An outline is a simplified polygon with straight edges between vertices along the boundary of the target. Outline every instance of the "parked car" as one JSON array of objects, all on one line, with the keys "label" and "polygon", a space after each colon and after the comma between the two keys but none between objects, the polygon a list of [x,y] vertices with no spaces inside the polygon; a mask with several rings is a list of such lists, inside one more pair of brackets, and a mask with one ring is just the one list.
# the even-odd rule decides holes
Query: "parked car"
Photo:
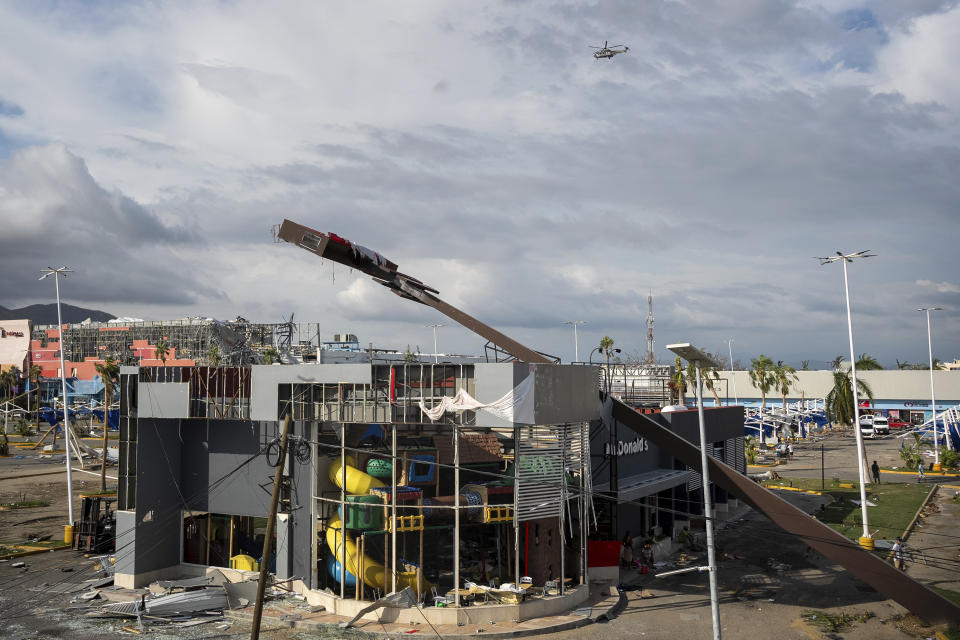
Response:
[{"label": "parked car", "polygon": [[875,416],[873,421],[873,425],[874,435],[876,436],[889,435],[889,429],[888,418],[883,416]]},{"label": "parked car", "polygon": [[869,438],[873,438],[875,434],[874,427],[874,416],[867,414],[869,415],[861,415],[859,419],[859,427],[862,437]]},{"label": "parked car", "polygon": [[908,427],[908,423],[903,421],[898,418],[888,418],[888,424],[889,428],[894,429],[902,429]]}]

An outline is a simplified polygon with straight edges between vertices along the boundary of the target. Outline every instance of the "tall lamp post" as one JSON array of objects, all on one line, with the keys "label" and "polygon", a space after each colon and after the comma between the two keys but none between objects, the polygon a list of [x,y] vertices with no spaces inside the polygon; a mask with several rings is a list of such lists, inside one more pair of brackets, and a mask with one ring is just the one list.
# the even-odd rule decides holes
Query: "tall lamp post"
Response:
[{"label": "tall lamp post", "polygon": [[60,364],[62,392],[63,397],[64,427],[66,447],[65,451],[67,484],[68,522],[64,530],[64,542],[73,543],[73,525],[74,519],[72,489],[72,474],[70,429],[64,357],[65,339],[62,320],[59,287],[59,277],[64,277],[73,271],[65,267],[55,268],[49,267],[38,280],[42,280],[53,275],[55,280],[58,320],[58,329],[60,341]]},{"label": "tall lamp post", "polygon": [[717,580],[717,567],[716,563],[713,524],[712,502],[710,484],[702,394],[702,386],[701,367],[706,366],[719,369],[719,365],[710,357],[689,343],[667,345],[667,349],[694,365],[696,373],[696,391],[699,427],[703,490],[705,522],[713,631],[714,640],[720,640],[721,634]]},{"label": "tall lamp post", "polygon": [[574,361],[579,361],[578,348],[578,338],[577,329],[578,325],[585,324],[587,321],[579,320],[572,321],[566,321],[562,324],[572,325],[574,330],[575,346],[575,357]]},{"label": "tall lamp post", "polygon": [[859,542],[862,547],[869,550],[874,549],[874,542],[869,529],[866,492],[867,479],[865,465],[865,454],[862,434],[860,429],[858,392],[855,362],[855,354],[852,333],[852,325],[850,299],[847,271],[847,263],[859,258],[874,257],[875,254],[869,254],[867,249],[856,253],[844,254],[838,251],[836,256],[824,257],[817,258],[822,266],[838,261],[842,262],[844,278],[849,343],[851,362],[852,389],[854,409],[854,432],[856,440],[860,481],[861,506],[863,529]]},{"label": "tall lamp post", "polygon": [[435,363],[438,363],[438,329],[445,325],[439,323],[431,324],[425,326],[428,328],[432,328],[434,336],[434,347]]},{"label": "tall lamp post", "polygon": [[739,405],[739,401],[736,386],[736,382],[733,362],[732,351],[732,344],[734,341],[734,339],[727,339],[728,347],[729,357],[731,376],[733,383],[735,398],[735,404]]},{"label": "tall lamp post", "polygon": [[[934,436],[935,470],[941,470],[939,451],[938,430],[937,431],[935,392],[934,381],[934,369],[932,351],[932,345],[931,324],[930,315],[931,311],[943,310],[937,306],[917,309],[926,313],[928,340],[928,347],[930,371],[931,402],[932,406],[932,421]],[[951,447],[949,435],[945,427],[945,439],[948,447]]]}]

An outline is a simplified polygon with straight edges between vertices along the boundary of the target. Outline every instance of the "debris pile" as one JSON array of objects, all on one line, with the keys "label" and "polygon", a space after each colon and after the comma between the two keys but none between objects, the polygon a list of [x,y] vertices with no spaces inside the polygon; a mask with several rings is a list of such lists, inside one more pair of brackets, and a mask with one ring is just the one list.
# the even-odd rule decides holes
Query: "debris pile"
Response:
[{"label": "debris pile", "polygon": [[[84,582],[78,590],[83,591],[72,598],[70,610],[82,610],[87,618],[110,620],[136,620],[136,625],[121,626],[121,630],[131,633],[143,633],[146,627],[162,626],[176,628],[187,628],[212,623],[220,630],[228,629],[232,624],[223,616],[226,610],[245,608],[255,603],[257,591],[257,580],[232,582],[221,572],[216,570],[204,576],[152,582],[146,589],[124,589],[113,585],[113,565],[109,556],[95,558],[95,569],[103,575]],[[265,594],[273,597],[290,595],[288,591],[270,587]]]}]

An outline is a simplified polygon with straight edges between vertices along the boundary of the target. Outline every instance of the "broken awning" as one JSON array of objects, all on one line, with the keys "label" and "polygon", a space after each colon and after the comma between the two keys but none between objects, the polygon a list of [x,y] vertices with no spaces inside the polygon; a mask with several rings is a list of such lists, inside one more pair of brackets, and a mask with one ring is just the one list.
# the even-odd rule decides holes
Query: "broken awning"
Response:
[{"label": "broken awning", "polygon": [[[619,490],[617,498],[624,500],[631,500],[655,494],[674,487],[686,484],[690,478],[692,472],[688,470],[656,469],[650,471],[620,479],[618,483]],[[594,484],[594,491],[602,492],[609,491],[609,483]]]}]

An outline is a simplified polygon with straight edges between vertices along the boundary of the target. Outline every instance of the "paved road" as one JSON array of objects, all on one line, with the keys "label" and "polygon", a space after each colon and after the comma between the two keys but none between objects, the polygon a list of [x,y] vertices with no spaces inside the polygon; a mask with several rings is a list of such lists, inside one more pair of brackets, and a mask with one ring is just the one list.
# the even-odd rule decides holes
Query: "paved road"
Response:
[{"label": "paved road", "polygon": [[[838,566],[831,563],[753,511],[748,511],[742,519],[722,529],[717,536],[722,559],[719,568],[720,616],[724,637],[753,640],[802,640],[836,638],[855,640],[904,640],[917,637],[898,630],[894,618],[905,613],[902,607],[886,599]],[[637,638],[648,640],[670,640],[711,637],[712,627],[707,576],[703,574],[690,574],[661,579],[624,571],[621,576],[625,583],[644,586],[643,591],[630,591],[627,608],[619,617],[606,624],[544,636],[553,640],[573,640],[589,636],[593,640],[622,640]],[[871,612],[872,617],[840,633],[826,634],[801,620],[802,612],[810,609],[855,613]],[[817,508],[816,500],[791,492],[781,492],[782,496],[808,511]],[[767,566],[770,557],[778,565],[790,565],[781,572]],[[932,630],[926,630],[924,637],[933,636]]]},{"label": "paved road", "polygon": [[[806,478],[821,478],[821,446],[823,450],[823,473],[827,483],[833,478],[852,480],[857,479],[857,455],[855,437],[837,432],[831,432],[818,441],[805,441],[795,446],[795,454],[793,459],[774,468],[780,476]],[[899,454],[900,447],[904,440],[891,436],[880,439],[867,439],[864,444],[868,465],[875,460],[883,468],[903,467],[903,461]],[[881,473],[881,482],[916,482],[916,477],[911,469],[909,474]],[[912,437],[908,443],[913,444]]]}]

